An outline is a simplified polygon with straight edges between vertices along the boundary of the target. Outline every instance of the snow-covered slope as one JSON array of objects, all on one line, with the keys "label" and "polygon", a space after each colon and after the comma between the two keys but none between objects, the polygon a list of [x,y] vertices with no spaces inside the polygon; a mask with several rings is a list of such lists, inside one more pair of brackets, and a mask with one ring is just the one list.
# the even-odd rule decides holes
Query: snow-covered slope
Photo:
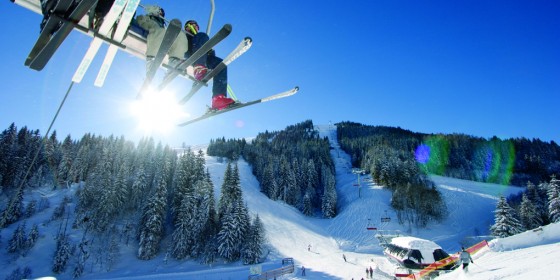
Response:
[{"label": "snow-covered slope", "polygon": [[[238,162],[244,198],[252,214],[259,214],[266,228],[270,251],[262,267],[263,271],[280,267],[283,257],[293,257],[297,268],[296,273],[276,279],[366,279],[365,268],[374,268],[374,279],[391,279],[396,267],[384,257],[380,246],[374,236],[375,231],[368,231],[366,227],[371,226],[383,230],[398,230],[406,234],[434,241],[450,253],[456,252],[470,235],[488,235],[488,228],[493,221],[493,211],[499,196],[519,192],[519,188],[479,183],[442,177],[433,177],[445,199],[450,212],[448,218],[440,224],[419,230],[399,225],[395,214],[389,207],[391,193],[374,184],[368,176],[361,177],[362,189],[356,187],[357,175],[351,173],[350,158],[339,147],[335,139],[334,126],[318,126],[321,136],[329,136],[332,147],[331,154],[335,162],[339,207],[339,214],[333,219],[308,218],[294,208],[282,203],[269,200],[259,190],[259,185],[245,160]],[[532,231],[515,236],[490,242],[490,247],[473,256],[475,262],[467,274],[458,270],[439,277],[441,279],[526,279],[530,274],[535,279],[560,279],[560,272],[550,268],[560,263],[560,249],[558,244],[560,233],[559,224],[544,227],[542,231]],[[114,268],[110,272],[88,269],[83,279],[107,279],[111,278],[144,279],[248,279],[249,267],[235,263],[231,264],[217,263],[211,266],[202,265],[192,261],[165,260],[165,243],[161,254],[151,261],[138,261],[135,256],[136,245],[131,245],[122,251]],[[27,256],[14,261],[9,254],[0,254],[0,262],[4,268],[0,273],[0,278],[4,278],[17,266],[32,265],[34,277],[53,275],[50,271],[53,251],[51,245],[36,246]],[[218,196],[226,164],[217,158],[207,157],[206,161]],[[55,236],[57,227],[40,225],[42,245]],[[2,230],[2,250],[18,224]],[[65,194],[61,191],[51,194],[51,211]],[[52,212],[44,211],[44,217],[33,217],[34,221],[40,222],[48,219]],[[70,272],[56,276],[60,279],[71,279]],[[306,266],[306,277],[301,276],[301,266]],[[381,217],[390,218],[390,222],[382,223]],[[347,262],[342,258],[345,254]]]}]

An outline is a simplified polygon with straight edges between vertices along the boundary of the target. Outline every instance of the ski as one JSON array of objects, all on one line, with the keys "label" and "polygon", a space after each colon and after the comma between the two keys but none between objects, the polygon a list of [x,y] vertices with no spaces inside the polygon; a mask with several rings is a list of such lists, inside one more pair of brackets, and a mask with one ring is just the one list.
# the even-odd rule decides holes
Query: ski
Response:
[{"label": "ski", "polygon": [[173,19],[170,23],[165,32],[164,36],[160,45],[157,53],[147,71],[146,77],[142,86],[138,97],[141,97],[142,93],[150,86],[151,82],[157,71],[161,65],[167,53],[175,41],[177,36],[181,34],[182,26],[181,22],[177,19]]},{"label": "ski", "polygon": [[224,113],[239,109],[245,107],[274,100],[291,96],[295,94],[299,91],[299,87],[296,86],[290,90],[273,95],[255,100],[247,102],[237,102],[231,105],[224,109],[220,110],[215,110],[211,109],[203,115],[185,122],[178,124],[178,126],[185,126],[205,119]]},{"label": "ski", "polygon": [[207,84],[208,82],[228,65],[247,51],[252,45],[252,40],[250,37],[246,37],[224,60],[213,69],[206,74],[204,78],[200,81],[196,81],[187,95],[179,101],[179,104],[185,104],[202,86]]},{"label": "ski", "polygon": [[50,14],[46,24],[44,25],[39,37],[28,56],[24,64],[28,67],[32,61],[41,50],[48,42],[54,30],[57,28],[61,21],[61,17],[70,7],[74,0],[60,0],[56,5],[52,11],[46,11]]},{"label": "ski", "polygon": [[94,37],[88,49],[75,73],[72,79],[72,81],[76,83],[80,83],[88,69],[91,63],[98,52],[103,40],[96,35],[98,34],[104,37],[109,37],[109,34],[114,24],[118,19],[121,13],[129,0],[115,0],[108,13],[104,17],[101,25]]},{"label": "ski", "polygon": [[[39,71],[43,69],[50,59],[54,54],[58,48],[70,33],[73,29],[75,24],[77,24],[94,5],[98,1],[94,0],[82,0],[73,10],[68,18],[60,18],[63,22],[62,26],[52,35],[50,39],[31,61],[29,65],[30,68]],[[54,16],[59,17],[54,14],[50,16]]]},{"label": "ski", "polygon": [[[113,36],[113,40],[121,43],[127,33],[130,23],[135,14],[141,0],[128,0],[126,6],[118,23]],[[94,84],[95,86],[99,87],[103,86],[105,80],[109,70],[111,66],[118,49],[116,45],[111,44],[103,61],[100,71],[99,71]]]},{"label": "ski", "polygon": [[174,68],[176,70],[169,71],[164,77],[164,78],[158,87],[158,90],[162,90],[175,78],[180,74],[185,72],[186,68],[195,62],[201,57],[208,52],[231,33],[233,27],[229,24],[225,24],[214,36],[187,59]]}]

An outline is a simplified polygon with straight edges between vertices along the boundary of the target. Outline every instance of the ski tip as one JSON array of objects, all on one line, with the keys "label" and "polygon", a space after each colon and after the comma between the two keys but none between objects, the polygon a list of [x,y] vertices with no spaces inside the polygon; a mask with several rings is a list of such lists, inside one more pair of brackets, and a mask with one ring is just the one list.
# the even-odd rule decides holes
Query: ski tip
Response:
[{"label": "ski tip", "polygon": [[169,24],[170,25],[176,25],[180,27],[181,28],[182,28],[182,24],[180,20],[175,18],[176,19],[172,19]]},{"label": "ski tip", "polygon": [[246,37],[245,36],[244,41],[246,41],[250,43],[252,43],[253,39],[250,37]]},{"label": "ski tip", "polygon": [[299,91],[299,86],[295,86],[294,89],[294,91],[297,91],[295,92]]},{"label": "ski tip", "polygon": [[223,27],[223,29],[227,30],[229,32],[233,31],[232,30],[232,25],[230,24],[225,24]]}]

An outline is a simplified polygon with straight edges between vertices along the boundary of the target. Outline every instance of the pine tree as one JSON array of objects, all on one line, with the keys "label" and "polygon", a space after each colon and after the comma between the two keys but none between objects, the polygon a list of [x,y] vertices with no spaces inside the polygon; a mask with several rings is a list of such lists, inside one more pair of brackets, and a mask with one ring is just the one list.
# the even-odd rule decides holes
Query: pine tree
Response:
[{"label": "pine tree", "polygon": [[29,218],[35,214],[36,212],[37,200],[33,199],[27,204],[24,215],[25,218]]},{"label": "pine tree", "polygon": [[9,242],[7,248],[8,253],[14,253],[19,252],[25,249],[26,248],[27,240],[27,236],[25,232],[26,231],[25,227],[26,227],[25,223],[21,223],[16,229],[13,233],[12,237]]},{"label": "pine tree", "polygon": [[555,223],[560,222],[560,180],[556,179],[556,177],[552,176],[551,180],[548,187],[548,193],[549,197],[548,208],[549,218],[551,223]]},{"label": "pine tree", "polygon": [[264,227],[258,215],[257,215],[253,221],[251,225],[250,231],[247,233],[242,251],[242,260],[244,264],[256,264],[260,262],[260,257],[262,253],[262,249],[265,241],[265,236]]},{"label": "pine tree", "polygon": [[60,234],[57,238],[57,245],[53,262],[52,271],[58,274],[64,272],[66,268],[70,255],[70,245],[68,240],[68,236],[64,235],[65,234]]},{"label": "pine tree", "polygon": [[322,201],[322,213],[325,218],[332,218],[336,216],[337,195],[335,185],[335,179],[333,173],[328,169],[323,169],[325,186],[325,190]]},{"label": "pine tree", "polygon": [[527,198],[530,200],[538,214],[541,221],[541,225],[545,224],[544,218],[548,216],[546,204],[546,200],[547,198],[542,196],[541,194],[540,187],[535,186],[531,181],[527,182],[527,186],[526,190]]},{"label": "pine tree", "polygon": [[34,224],[32,227],[30,232],[26,241],[26,250],[30,250],[35,244],[39,236],[39,233],[37,224]]},{"label": "pine tree", "polygon": [[522,232],[523,228],[522,224],[519,221],[514,215],[516,211],[512,208],[511,208],[504,197],[500,197],[500,199],[497,205],[495,212],[495,223],[490,229],[493,235],[501,238],[511,236]]},{"label": "pine tree", "polygon": [[274,179],[274,175],[273,164],[269,162],[265,167],[263,173],[264,171],[261,182],[261,192],[262,192],[268,197],[272,199],[272,195],[275,190],[272,187]]},{"label": "pine tree", "polygon": [[142,219],[140,223],[138,258],[144,260],[149,260],[156,256],[159,250],[159,245],[164,236],[164,220],[166,212],[167,202],[166,204],[167,194],[167,188],[166,183],[160,173],[157,183],[158,185],[155,192],[144,208]]},{"label": "pine tree", "polygon": [[223,215],[221,221],[221,228],[217,236],[218,252],[219,255],[228,261],[234,261],[238,258],[236,249],[239,238],[236,234],[237,233],[236,229],[237,225],[235,223],[234,213],[230,212]]},{"label": "pine tree", "polygon": [[8,204],[8,207],[5,209],[0,218],[0,228],[3,228],[17,221],[22,216],[23,202],[23,187],[19,187],[17,191]]},{"label": "pine tree", "polygon": [[144,200],[146,191],[148,191],[148,185],[146,173],[142,163],[138,169],[134,180],[132,184],[130,196],[132,207],[137,210],[142,204]]},{"label": "pine tree", "polygon": [[220,217],[226,213],[231,212],[236,201],[242,199],[242,193],[240,184],[240,180],[237,165],[234,170],[229,162],[224,175],[224,179],[221,190],[221,194],[218,205],[218,212]]},{"label": "pine tree", "polygon": [[532,201],[528,197],[528,196],[525,192],[522,196],[522,200],[519,211],[520,220],[525,229],[527,230],[536,228],[542,225],[542,221],[538,212]]},{"label": "pine tree", "polygon": [[313,209],[311,199],[309,195],[307,194],[305,194],[303,198],[303,206],[302,213],[307,216],[312,216],[313,214]]},{"label": "pine tree", "polygon": [[189,255],[193,248],[195,240],[195,233],[191,227],[194,219],[195,211],[195,197],[191,194],[185,194],[177,211],[177,218],[175,224],[175,229],[172,236],[173,239],[172,256],[177,259],[184,259]]}]

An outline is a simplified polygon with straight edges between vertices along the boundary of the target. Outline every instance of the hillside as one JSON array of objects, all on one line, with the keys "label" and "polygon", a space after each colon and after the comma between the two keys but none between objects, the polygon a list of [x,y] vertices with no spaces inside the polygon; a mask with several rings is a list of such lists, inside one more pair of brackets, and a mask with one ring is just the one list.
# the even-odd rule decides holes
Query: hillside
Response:
[{"label": "hillside", "polygon": [[[339,215],[332,219],[308,218],[290,206],[269,200],[260,192],[258,183],[251,172],[251,167],[242,160],[238,163],[244,199],[252,214],[259,214],[266,228],[270,251],[261,269],[266,270],[278,267],[282,258],[293,257],[297,268],[307,267],[307,279],[359,279],[365,276],[364,268],[374,267],[375,279],[390,279],[396,268],[383,256],[372,231],[365,230],[368,225],[377,227],[381,230],[398,230],[408,234],[436,241],[448,252],[456,252],[463,243],[471,242],[470,235],[488,235],[488,227],[493,221],[493,212],[498,196],[519,192],[520,188],[478,183],[442,177],[433,177],[444,197],[450,211],[449,217],[441,224],[420,230],[398,225],[395,215],[388,206],[390,193],[375,184],[367,177],[362,177],[362,187],[359,193],[355,184],[357,177],[351,173],[349,156],[342,152],[333,137],[334,131],[328,126],[319,126],[321,136],[329,136],[333,148],[330,153],[335,161],[339,209]],[[249,267],[235,263],[229,264],[217,263],[209,267],[190,261],[167,260],[163,251],[154,259],[149,261],[138,261],[135,256],[137,245],[132,241],[127,247],[122,243],[117,263],[110,272],[100,271],[92,264],[81,279],[103,279],[124,277],[128,279],[246,279],[249,273]],[[536,235],[537,241],[523,245],[515,245],[529,238],[521,237],[499,241],[489,250],[474,256],[476,265],[471,266],[471,272],[481,279],[508,279],[516,265],[505,263],[515,257],[520,262],[524,259],[530,259],[535,263],[555,263],[559,255],[548,257],[540,251],[558,254],[558,244],[539,245],[543,243],[559,242],[552,239],[537,238],[542,235]],[[14,268],[28,266],[32,268],[34,277],[53,275],[50,271],[54,239],[60,223],[43,223],[52,216],[53,209],[66,194],[71,194],[73,190],[51,191],[45,189],[42,195],[48,197],[51,207],[40,212],[27,223],[29,228],[32,223],[39,223],[40,237],[36,246],[24,258],[2,253],[0,260],[7,267],[0,274],[0,278],[5,278]],[[219,194],[226,163],[212,157],[206,157],[206,164],[215,187],[215,193]],[[19,223],[16,223],[3,230],[0,250],[5,250],[7,241]],[[538,266],[531,266],[524,269],[536,275],[550,274],[549,269]],[[298,268],[296,275],[286,276],[285,279],[303,279]],[[71,279],[71,275],[67,272],[57,276],[58,279]],[[81,238],[81,232],[76,232],[71,235],[75,241]],[[381,223],[381,217],[391,217],[390,223]],[[165,240],[162,248],[166,248],[171,240]],[[348,263],[341,259],[345,253]],[[482,268],[476,270],[478,264]],[[541,232],[548,233],[547,229]]]}]

